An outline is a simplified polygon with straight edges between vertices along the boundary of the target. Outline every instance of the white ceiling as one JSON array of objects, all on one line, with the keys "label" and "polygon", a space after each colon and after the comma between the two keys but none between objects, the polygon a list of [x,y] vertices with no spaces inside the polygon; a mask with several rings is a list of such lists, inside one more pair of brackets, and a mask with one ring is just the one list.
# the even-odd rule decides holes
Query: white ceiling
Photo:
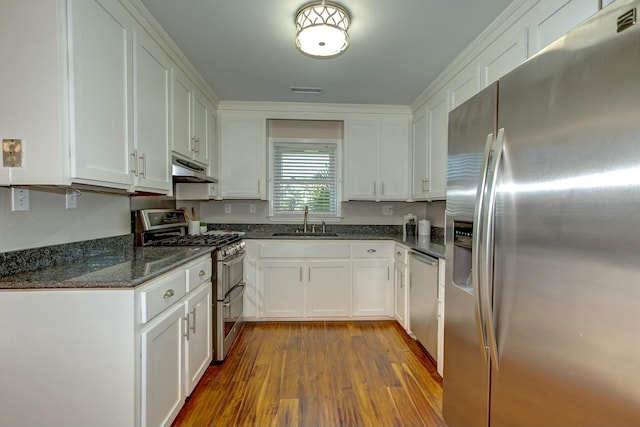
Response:
[{"label": "white ceiling", "polygon": [[[295,13],[307,0],[141,0],[222,101],[304,102],[409,105],[469,43],[473,41],[512,0],[339,0],[350,12],[352,20],[349,32],[351,44],[344,54],[332,59],[312,59],[300,53],[295,46]],[[291,86],[323,88],[322,95],[299,95],[290,93]]]}]

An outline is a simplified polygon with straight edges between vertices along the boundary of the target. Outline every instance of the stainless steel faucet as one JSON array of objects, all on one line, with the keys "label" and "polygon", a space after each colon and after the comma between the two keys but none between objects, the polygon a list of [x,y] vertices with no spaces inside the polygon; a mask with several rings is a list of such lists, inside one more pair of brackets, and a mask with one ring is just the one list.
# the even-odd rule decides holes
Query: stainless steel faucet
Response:
[{"label": "stainless steel faucet", "polygon": [[308,207],[309,206],[305,205],[304,213],[303,228],[303,233],[305,234],[307,233],[308,217]]}]

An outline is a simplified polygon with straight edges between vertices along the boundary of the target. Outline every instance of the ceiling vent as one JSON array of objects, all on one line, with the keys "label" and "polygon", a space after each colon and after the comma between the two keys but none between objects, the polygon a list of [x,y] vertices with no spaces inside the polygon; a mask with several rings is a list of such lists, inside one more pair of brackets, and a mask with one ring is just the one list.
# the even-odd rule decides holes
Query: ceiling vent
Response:
[{"label": "ceiling vent", "polygon": [[292,94],[314,94],[314,95],[323,93],[323,89],[321,88],[305,87],[291,87],[290,89]]}]

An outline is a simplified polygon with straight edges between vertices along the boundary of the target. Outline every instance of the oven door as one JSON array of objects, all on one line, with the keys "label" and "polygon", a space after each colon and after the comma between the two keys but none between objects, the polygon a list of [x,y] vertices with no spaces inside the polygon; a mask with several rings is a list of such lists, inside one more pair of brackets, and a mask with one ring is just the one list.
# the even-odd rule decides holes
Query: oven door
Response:
[{"label": "oven door", "polygon": [[220,274],[218,282],[217,299],[220,300],[226,299],[227,294],[237,285],[243,282],[243,262],[245,257],[245,253],[242,253],[235,257],[227,260],[223,260],[219,262],[219,274]]},{"label": "oven door", "polygon": [[217,314],[217,349],[216,353],[219,361],[224,360],[240,329],[243,319],[243,303],[244,285],[243,283],[236,286],[231,290],[223,301],[218,301]]}]

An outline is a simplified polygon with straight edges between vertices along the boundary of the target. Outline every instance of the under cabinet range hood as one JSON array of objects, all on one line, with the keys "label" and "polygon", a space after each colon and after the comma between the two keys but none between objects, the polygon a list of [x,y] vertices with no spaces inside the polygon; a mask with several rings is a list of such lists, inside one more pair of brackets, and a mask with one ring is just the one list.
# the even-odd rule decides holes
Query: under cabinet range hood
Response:
[{"label": "under cabinet range hood", "polygon": [[218,183],[217,179],[207,175],[207,168],[186,160],[173,156],[172,157],[172,171],[173,181],[179,183]]}]

